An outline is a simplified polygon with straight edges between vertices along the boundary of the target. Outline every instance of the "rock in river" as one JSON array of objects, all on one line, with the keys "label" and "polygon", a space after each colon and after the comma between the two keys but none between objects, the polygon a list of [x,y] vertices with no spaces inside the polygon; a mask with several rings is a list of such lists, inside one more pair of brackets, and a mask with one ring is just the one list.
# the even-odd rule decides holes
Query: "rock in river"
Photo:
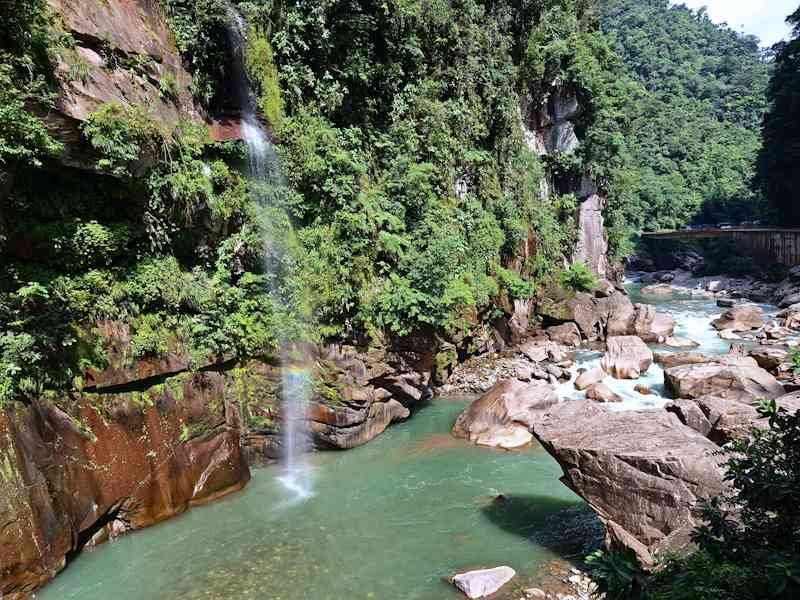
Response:
[{"label": "rock in river", "polygon": [[586,500],[605,524],[608,545],[632,548],[646,565],[653,564],[654,552],[683,545],[698,522],[700,502],[717,496],[723,491],[722,458],[716,454],[718,447],[704,436],[686,426],[674,415],[665,410],[613,413],[593,403],[570,401],[547,410],[545,417],[534,424],[534,433],[549,453],[559,462],[564,474],[561,481]]},{"label": "rock in river", "polygon": [[577,390],[585,390],[594,385],[602,381],[607,375],[603,369],[599,367],[596,367],[591,369],[581,372],[576,379],[574,385]]},{"label": "rock in river", "polygon": [[759,398],[776,398],[784,394],[784,387],[770,374],[759,366],[753,358],[727,355],[714,358],[712,362],[701,364],[689,364],[668,368],[665,372],[665,386],[676,398],[697,398],[708,395],[712,395],[733,400],[752,402]]},{"label": "rock in river", "polygon": [[712,324],[719,331],[730,330],[737,332],[751,331],[762,327],[764,323],[763,311],[759,306],[748,304],[741,304],[728,309],[723,313],[721,317],[713,321]]},{"label": "rock in river", "polygon": [[[755,404],[713,396],[704,396],[695,400],[677,400],[668,406],[667,410],[676,414],[683,423],[702,434],[717,444],[722,445],[747,434],[753,427],[761,427],[765,428],[769,425],[757,412]],[[782,396],[775,400],[778,406],[792,413],[800,409],[800,394],[795,393]]]},{"label": "rock in river", "polygon": [[488,596],[496,592],[508,582],[515,577],[516,573],[513,569],[507,566],[502,566],[495,568],[471,571],[456,575],[452,577],[452,583],[468,597],[472,599],[481,598]]},{"label": "rock in river", "polygon": [[598,402],[613,403],[622,402],[622,398],[611,390],[606,384],[601,382],[593,385],[587,391],[587,398]]},{"label": "rock in river", "polygon": [[640,337],[632,336],[619,336],[607,338],[607,351],[601,362],[602,369],[617,379],[638,379],[642,373],[646,372],[652,364],[654,359],[653,354]]},{"label": "rock in river", "polygon": [[558,403],[558,398],[551,384],[540,381],[528,383],[512,379],[497,384],[488,392],[469,406],[458,418],[452,430],[454,436],[467,439],[479,445],[509,449],[525,446],[532,441],[530,430],[534,422],[543,414],[544,410]]}]

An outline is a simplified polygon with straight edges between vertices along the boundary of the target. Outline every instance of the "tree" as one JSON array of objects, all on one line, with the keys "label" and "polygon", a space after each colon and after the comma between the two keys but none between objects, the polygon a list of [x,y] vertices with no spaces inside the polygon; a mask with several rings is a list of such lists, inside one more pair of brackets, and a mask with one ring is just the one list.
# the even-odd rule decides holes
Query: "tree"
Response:
[{"label": "tree", "polygon": [[800,187],[800,171],[796,168],[800,161],[800,8],[786,19],[794,27],[791,41],[777,43],[773,48],[775,55],[775,68],[767,92],[771,107],[763,120],[763,142],[758,161],[758,181],[772,207],[780,218],[781,223],[793,226],[800,226],[800,203],[797,198],[797,191]]}]

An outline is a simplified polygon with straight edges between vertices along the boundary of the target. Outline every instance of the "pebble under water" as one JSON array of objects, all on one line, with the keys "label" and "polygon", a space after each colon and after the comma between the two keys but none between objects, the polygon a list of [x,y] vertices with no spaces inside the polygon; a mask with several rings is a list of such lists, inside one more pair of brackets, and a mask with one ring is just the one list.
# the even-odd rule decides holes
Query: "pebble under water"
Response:
[{"label": "pebble under water", "polygon": [[[558,481],[562,471],[540,446],[518,453],[487,450],[449,436],[450,427],[469,401],[439,398],[427,403],[411,420],[395,426],[366,446],[345,452],[327,452],[310,455],[308,463],[313,470],[315,497],[297,503],[278,481],[280,467],[257,469],[244,491],[151,528],[130,534],[81,555],[36,597],[42,600],[157,600],[244,599],[294,600],[307,599],[353,600],[374,599],[442,600],[464,597],[444,580],[457,569],[508,564],[522,575],[531,574],[551,559],[573,554],[580,557],[587,551],[586,540],[597,540],[597,523],[581,500]],[[506,501],[492,501],[501,493]]]}]

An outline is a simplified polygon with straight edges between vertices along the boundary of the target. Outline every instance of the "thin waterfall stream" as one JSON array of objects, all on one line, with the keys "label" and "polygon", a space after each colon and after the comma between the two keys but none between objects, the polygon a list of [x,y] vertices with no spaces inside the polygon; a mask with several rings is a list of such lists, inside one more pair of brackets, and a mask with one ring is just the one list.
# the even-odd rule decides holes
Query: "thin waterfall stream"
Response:
[{"label": "thin waterfall stream", "polygon": [[[246,70],[246,47],[247,25],[243,17],[234,9],[228,31],[229,41],[233,56],[231,70],[235,85],[236,99],[241,113],[241,134],[247,148],[247,174],[251,181],[254,197],[262,207],[269,207],[273,201],[269,189],[285,187],[286,181],[277,153],[264,126],[258,117],[257,104]],[[284,473],[280,480],[299,499],[306,499],[312,496],[312,480],[310,468],[303,459],[309,445],[306,424],[306,417],[311,391],[310,361],[304,346],[291,339],[280,339],[279,343],[282,369],[282,392]],[[274,281],[279,269],[278,263],[283,253],[287,252],[287,244],[267,234],[263,242],[264,247],[263,258],[265,271],[273,282],[269,289],[274,302],[285,307],[290,300],[284,297]],[[274,235],[278,228],[266,229]]]}]

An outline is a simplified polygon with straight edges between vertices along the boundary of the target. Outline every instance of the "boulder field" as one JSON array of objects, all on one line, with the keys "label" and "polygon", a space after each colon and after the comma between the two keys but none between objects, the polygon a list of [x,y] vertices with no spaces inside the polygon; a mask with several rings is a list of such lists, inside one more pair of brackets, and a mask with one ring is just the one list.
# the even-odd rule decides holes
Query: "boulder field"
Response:
[{"label": "boulder field", "polygon": [[[585,371],[576,380],[576,388],[586,390],[588,400],[615,402],[615,394],[601,383],[608,371],[624,374],[645,370],[653,359],[664,366],[666,386],[677,399],[659,410],[612,412],[599,403],[576,400],[553,402],[548,393],[546,401],[534,401],[533,390],[520,382],[504,382],[469,407],[459,418],[453,434],[476,441],[471,428],[488,439],[509,427],[526,428],[559,463],[563,472],[562,482],[588,502],[605,525],[608,546],[632,548],[644,565],[653,566],[659,553],[682,550],[689,542],[691,532],[700,522],[700,503],[720,495],[725,489],[723,469],[724,457],[719,454],[720,446],[757,427],[766,427],[755,406],[761,398],[775,399],[779,406],[791,411],[800,410],[800,393],[785,394],[783,386],[754,359],[738,348],[726,356],[706,356],[695,351],[652,355],[639,338],[609,337],[602,368]],[[771,364],[782,358],[756,348],[748,350]],[[517,395],[524,397],[530,393],[528,403],[516,400]],[[509,406],[519,411],[512,418]]]}]

